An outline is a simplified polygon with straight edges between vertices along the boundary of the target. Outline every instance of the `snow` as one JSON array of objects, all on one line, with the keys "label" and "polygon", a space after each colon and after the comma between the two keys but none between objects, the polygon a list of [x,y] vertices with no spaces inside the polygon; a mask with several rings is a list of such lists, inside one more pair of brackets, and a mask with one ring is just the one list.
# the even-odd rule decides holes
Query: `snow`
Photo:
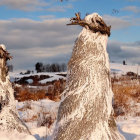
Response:
[{"label": "snow", "polygon": [[[7,132],[0,132],[0,140],[46,140],[46,135],[48,135],[48,139],[52,133],[53,129],[54,126],[53,126],[49,129],[46,128],[46,126],[38,127],[37,127],[35,122],[29,122],[31,123],[27,123],[28,127],[29,127],[32,134],[32,137],[31,135],[27,135],[22,133],[14,132],[11,133]],[[140,118],[138,117],[131,117],[126,120],[125,119],[121,120],[121,119],[117,121],[118,128],[121,134],[123,134],[124,137],[125,135],[126,140],[140,140]],[[58,110],[59,102],[56,102],[46,99],[38,101],[32,101],[30,102],[31,106],[31,110],[19,111],[21,119],[26,118],[27,118],[26,116],[30,117],[33,115],[38,113],[42,107],[43,106],[46,111],[52,113],[51,115],[56,115]],[[16,100],[17,108],[18,109],[22,108],[28,103],[24,102],[17,102]],[[29,113],[24,113],[27,111]],[[48,140],[52,140],[51,138]]]},{"label": "snow", "polygon": [[[16,101],[16,107],[18,111],[19,115],[22,120],[30,120],[34,115],[39,116],[43,114],[44,113],[46,113],[46,118],[47,116],[47,115],[52,117],[52,119],[56,120],[57,109],[58,111],[59,102],[55,102],[48,99],[42,99],[44,100],[34,101],[28,101],[20,102]],[[52,134],[54,127],[54,125],[52,125],[48,128],[47,126],[37,126],[38,122],[38,121],[42,121],[41,118],[42,120],[41,116],[40,118],[36,120],[32,120],[28,122],[25,121],[26,124],[30,130],[30,131],[32,135],[19,134],[18,132],[14,133],[12,131],[12,135],[7,133],[3,132],[0,133],[0,140],[46,140],[46,136],[50,136]],[[13,138],[16,137],[15,139]],[[2,138],[4,139],[1,139]]]},{"label": "snow", "polygon": [[135,117],[137,118],[132,118],[128,120],[126,120],[122,122],[120,122],[120,124],[122,131],[129,133],[136,134],[134,135],[139,135],[140,133],[140,118]]},{"label": "snow", "polygon": [[46,126],[43,127],[42,127],[31,129],[32,136],[33,134],[38,140],[40,138],[41,140],[41,138],[46,136],[47,132],[46,131]]},{"label": "snow", "polygon": [[42,80],[38,83],[44,84],[48,82],[50,82],[61,79],[66,79],[66,78],[62,76],[54,75],[54,77],[48,78],[44,80]]},{"label": "snow", "polygon": [[34,83],[33,82],[33,80],[31,79],[27,79],[29,80],[25,80],[30,84]]},{"label": "snow", "polygon": [[0,132],[0,140],[36,140],[36,138],[34,136],[25,134],[26,133],[21,133],[14,131],[16,132]]},{"label": "snow", "polygon": [[123,120],[119,121],[118,122],[118,128],[120,132],[121,133],[125,136],[126,140],[140,140],[140,118],[138,117],[133,117],[126,120],[121,121]]},{"label": "snow", "polygon": [[[40,116],[40,120],[42,115],[44,113],[46,113],[46,117],[45,115],[46,118],[48,114],[49,115],[54,119],[56,118],[57,110],[58,110],[59,102],[55,102],[48,99],[42,99],[44,100],[35,101],[31,101],[17,102],[16,108],[17,106],[18,112],[19,114],[21,119],[24,120],[28,120],[34,116]],[[26,125],[30,128],[35,128],[37,127],[37,123],[39,123],[35,120],[34,122],[34,120],[28,123],[27,121]]]},{"label": "snow", "polygon": [[140,76],[140,66],[138,65],[125,65],[117,63],[110,63],[110,68],[111,68],[113,72],[114,70],[117,74],[118,72],[122,74],[126,74],[128,72],[133,72],[137,74],[137,72]]},{"label": "snow", "polygon": [[[38,75],[38,76],[43,75],[47,75],[51,77],[40,81],[38,81],[42,84],[44,84],[48,82],[53,82],[51,81],[62,79],[67,79],[63,76],[57,75],[58,74],[65,74],[68,72],[52,73],[46,72],[38,73],[30,74],[22,75],[15,72],[9,72],[10,77],[10,81],[13,82],[15,81],[15,79],[26,77],[28,77]],[[126,74],[128,72],[133,72],[137,74],[137,72],[140,76],[140,66],[138,65],[125,65],[117,63],[110,63],[111,74],[112,73],[114,73],[119,75]],[[31,84],[32,83],[32,79],[28,79],[27,82]],[[107,38],[105,36],[104,41],[105,42],[107,42]],[[108,66],[110,64],[107,64],[107,68]],[[104,48],[105,50],[105,45]],[[87,39],[89,39],[88,37]],[[34,86],[33,88],[35,88]]]},{"label": "snow", "polygon": [[96,22],[95,18],[98,17],[102,19],[103,18],[99,15],[97,14],[99,13],[92,13],[94,14],[87,15],[85,18],[86,21],[90,23],[92,23],[92,18],[94,21],[95,24]]},{"label": "snow", "polygon": [[[62,72],[58,73],[57,71],[57,73],[49,72],[36,73],[32,74],[28,74],[22,75],[18,73],[14,72],[9,72],[10,77],[10,81],[14,82],[17,78],[18,79],[25,77],[35,76],[38,75],[36,76],[46,75],[50,77],[51,78],[43,79],[45,80],[40,80],[39,83],[44,84],[47,82],[50,82],[61,79],[67,79],[63,76],[57,75],[58,74],[66,74],[66,72]],[[33,82],[32,79],[28,79],[27,82],[31,84]]]},{"label": "snow", "polygon": [[[17,102],[17,108],[21,119],[25,120],[30,118],[34,115],[36,115],[40,113],[41,111],[48,112],[55,120],[59,104],[59,102],[55,102],[50,100],[44,99],[45,100],[36,101],[32,101],[28,104],[31,104],[31,109],[23,110],[21,111],[20,109],[25,107],[28,103],[26,102]],[[21,139],[27,140],[25,139],[35,140],[33,139],[39,140],[43,140],[47,137],[45,136],[48,135],[47,139],[50,138],[49,140],[52,140],[51,135],[53,131],[54,127],[54,123],[50,128],[46,128],[46,126],[37,127],[37,121],[30,121],[32,122],[27,122],[26,124],[29,128],[33,136],[28,136],[24,134],[14,134],[9,136],[7,133],[3,132],[0,133],[0,139],[5,140],[13,140],[12,138],[14,138],[14,140],[23,140]],[[121,119],[117,121],[118,128],[120,132],[126,139],[127,140],[140,140],[140,118],[136,117],[127,117],[127,119]],[[125,65],[117,63],[110,63],[110,67],[112,71],[121,75],[131,71],[132,72],[140,74],[140,67],[139,69],[138,65]],[[46,73],[37,73],[25,75],[21,75],[16,73],[10,73],[11,78],[21,78],[26,76],[39,75],[48,75],[51,77],[40,81],[42,83],[50,82],[51,81],[60,79],[65,77],[57,75],[61,73],[50,73],[44,72]],[[140,107],[137,105],[139,107],[135,107],[135,112],[139,112]],[[29,86],[32,88],[38,88],[38,86]],[[79,107],[83,106],[81,105],[83,104],[79,104]],[[76,112],[75,111],[73,115],[75,116]],[[79,112],[79,114],[82,114],[82,112]],[[74,116],[70,116],[68,117],[72,117]],[[66,74],[66,71],[65,73],[62,74]],[[83,88],[85,88],[84,85]],[[81,90],[79,89],[78,89],[79,91]],[[83,101],[86,102],[86,100]],[[77,116],[78,118],[80,117],[78,116]]]},{"label": "snow", "polygon": [[53,77],[57,75],[58,74],[66,74],[66,72],[59,72],[61,73],[55,72],[57,73],[53,72],[46,72],[36,73],[26,74],[22,74],[15,72],[9,72],[10,77],[18,78],[27,77],[38,75],[39,76],[43,75],[47,75],[51,77]]},{"label": "snow", "polygon": [[1,46],[3,50],[6,50],[6,46],[4,44],[0,44],[0,48]]}]

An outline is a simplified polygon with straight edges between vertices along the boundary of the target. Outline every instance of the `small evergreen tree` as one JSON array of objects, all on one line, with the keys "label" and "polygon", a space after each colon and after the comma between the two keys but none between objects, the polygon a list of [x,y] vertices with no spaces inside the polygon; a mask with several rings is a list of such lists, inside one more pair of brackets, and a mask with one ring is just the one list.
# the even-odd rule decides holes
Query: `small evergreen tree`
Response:
[{"label": "small evergreen tree", "polygon": [[38,61],[35,65],[35,70],[38,72],[36,73],[41,72],[42,72],[43,68],[43,63],[39,62]]}]

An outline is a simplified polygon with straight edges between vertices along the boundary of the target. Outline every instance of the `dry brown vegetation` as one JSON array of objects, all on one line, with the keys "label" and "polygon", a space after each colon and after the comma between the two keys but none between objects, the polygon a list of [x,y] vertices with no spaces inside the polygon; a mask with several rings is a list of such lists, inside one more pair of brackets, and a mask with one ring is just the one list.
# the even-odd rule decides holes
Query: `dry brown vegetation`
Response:
[{"label": "dry brown vegetation", "polygon": [[[113,105],[115,112],[115,116],[122,115],[124,115],[130,112],[132,112],[135,107],[136,102],[137,103],[140,103],[140,81],[138,79],[132,80],[128,78],[130,77],[126,78],[126,77],[124,78],[120,77],[117,81],[115,80],[111,80],[115,82],[112,82],[112,87],[114,94],[114,105]],[[139,115],[139,112],[138,113]]]},{"label": "dry brown vegetation", "polygon": [[45,84],[39,85],[35,87],[29,86],[25,84],[23,84],[20,86],[15,85],[14,88],[15,92],[14,96],[15,95],[16,100],[20,101],[24,101],[31,100],[36,101],[42,99],[49,98],[51,100],[56,101],[60,100],[60,95],[63,91],[65,87],[65,81],[64,79],[60,79],[58,80],[54,80],[56,81],[49,82]]},{"label": "dry brown vegetation", "polygon": [[[112,76],[112,87],[114,94],[114,102],[113,106],[115,111],[115,116],[124,115],[129,112],[131,112],[134,108],[136,103],[140,103],[140,80],[134,78],[129,76],[124,76],[118,77],[114,76],[113,78]],[[38,85],[37,88],[33,89],[30,87],[26,85],[19,86],[15,86],[15,98],[19,101],[25,101],[32,100],[36,101],[38,100],[47,98],[54,101],[59,101],[60,99],[61,94],[63,91],[65,87],[65,80],[60,79],[52,82],[47,83],[44,85],[43,83],[42,87],[46,87],[47,88],[40,89]],[[140,117],[140,112],[136,112],[137,115],[138,113]]]},{"label": "dry brown vegetation", "polygon": [[24,88],[20,87],[15,87],[15,96],[16,100],[21,101],[33,100],[36,101],[42,99],[47,98],[46,93],[46,91],[44,90],[39,90],[35,92],[32,92],[29,88],[25,87]]}]

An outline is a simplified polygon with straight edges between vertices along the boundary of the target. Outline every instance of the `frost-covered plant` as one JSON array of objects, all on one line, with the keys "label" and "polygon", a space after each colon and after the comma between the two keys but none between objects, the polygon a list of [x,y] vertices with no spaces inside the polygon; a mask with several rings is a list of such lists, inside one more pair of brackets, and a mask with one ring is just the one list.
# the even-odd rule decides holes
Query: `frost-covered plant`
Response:
[{"label": "frost-covered plant", "polygon": [[124,138],[119,133],[117,129],[115,121],[113,117],[112,100],[113,94],[111,86],[110,71],[109,60],[108,55],[106,50],[107,44],[108,36],[110,36],[110,28],[106,25],[101,16],[96,13],[86,16],[85,19],[81,19],[79,12],[75,17],[71,19],[70,25],[79,25],[83,27],[83,29],[79,35],[75,43],[71,58],[68,64],[68,70],[66,88],[63,94],[59,108],[58,113],[57,120],[53,136],[53,140],[123,140]]},{"label": "frost-covered plant", "polygon": [[30,134],[30,133],[27,127],[20,119],[17,112],[15,103],[14,94],[14,93],[11,82],[9,81],[8,70],[6,65],[6,61],[11,58],[9,54],[6,50],[6,47],[4,45],[0,45],[0,131],[8,131],[10,132],[16,130],[21,133],[26,133]]}]

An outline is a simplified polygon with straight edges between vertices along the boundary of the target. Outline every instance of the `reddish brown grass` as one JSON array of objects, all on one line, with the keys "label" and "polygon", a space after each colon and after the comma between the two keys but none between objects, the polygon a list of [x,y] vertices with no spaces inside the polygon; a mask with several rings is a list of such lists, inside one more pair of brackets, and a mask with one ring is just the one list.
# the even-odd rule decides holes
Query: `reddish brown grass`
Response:
[{"label": "reddish brown grass", "polygon": [[121,107],[122,111],[118,113],[119,112],[114,112],[117,114],[115,114],[116,116],[120,115],[124,115],[126,113],[131,111],[132,109],[132,107],[130,103],[132,101],[136,103],[140,102],[140,86],[138,82],[137,80],[137,82],[135,81],[121,80],[123,81],[119,80],[121,81],[112,83],[112,87],[114,94],[114,110],[118,110],[119,107],[120,109]]},{"label": "reddish brown grass", "polygon": [[38,120],[37,119],[37,115],[33,115],[32,117],[27,119],[23,119],[24,122],[30,122]]},{"label": "reddish brown grass", "polygon": [[46,93],[46,91],[44,90],[38,90],[35,92],[30,91],[29,88],[25,87],[27,88],[16,87],[15,89],[16,95],[15,93],[15,98],[19,101],[29,101],[27,100],[31,101],[29,100],[37,101],[38,100],[47,98]]}]

